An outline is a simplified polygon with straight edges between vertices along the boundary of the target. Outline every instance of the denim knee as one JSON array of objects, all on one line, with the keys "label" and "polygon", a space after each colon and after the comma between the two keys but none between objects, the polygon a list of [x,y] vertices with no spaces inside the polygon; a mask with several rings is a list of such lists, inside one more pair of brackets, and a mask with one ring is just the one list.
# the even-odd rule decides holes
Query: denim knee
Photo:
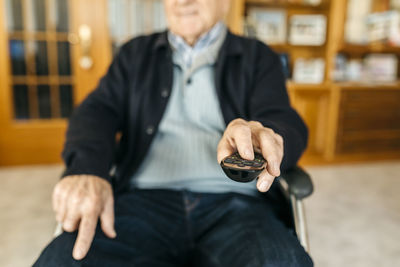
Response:
[{"label": "denim knee", "polygon": [[33,266],[36,267],[46,267],[51,266],[64,267],[77,267],[82,266],[82,261],[78,261],[72,258],[72,250],[76,239],[77,233],[70,233],[64,232],[59,236],[51,241],[49,245],[44,249],[39,257]]}]

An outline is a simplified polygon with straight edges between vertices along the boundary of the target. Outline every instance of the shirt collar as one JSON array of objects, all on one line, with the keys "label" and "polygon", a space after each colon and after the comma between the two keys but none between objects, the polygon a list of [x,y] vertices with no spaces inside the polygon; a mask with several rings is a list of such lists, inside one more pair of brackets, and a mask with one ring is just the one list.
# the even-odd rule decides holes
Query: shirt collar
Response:
[{"label": "shirt collar", "polygon": [[221,35],[225,35],[227,31],[227,28],[224,23],[220,21],[213,26],[209,31],[203,34],[193,46],[188,45],[182,37],[175,34],[168,30],[168,40],[173,50],[182,56],[184,62],[186,66],[190,67],[192,63],[194,57],[215,43]]}]

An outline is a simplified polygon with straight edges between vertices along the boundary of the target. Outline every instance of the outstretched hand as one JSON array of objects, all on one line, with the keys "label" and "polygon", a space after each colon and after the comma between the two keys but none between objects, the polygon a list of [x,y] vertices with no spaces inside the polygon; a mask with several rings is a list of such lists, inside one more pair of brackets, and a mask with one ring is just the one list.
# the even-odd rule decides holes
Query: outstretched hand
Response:
[{"label": "outstretched hand", "polygon": [[260,122],[252,121],[246,121],[242,119],[235,119],[229,123],[218,145],[217,154],[218,161],[219,163],[226,157],[238,151],[241,157],[248,160],[254,160],[254,150],[261,153],[267,162],[267,167],[258,177],[257,187],[260,192],[267,192],[275,178],[280,175],[280,166],[283,156],[283,139],[280,135],[275,133],[272,129],[264,127]]}]

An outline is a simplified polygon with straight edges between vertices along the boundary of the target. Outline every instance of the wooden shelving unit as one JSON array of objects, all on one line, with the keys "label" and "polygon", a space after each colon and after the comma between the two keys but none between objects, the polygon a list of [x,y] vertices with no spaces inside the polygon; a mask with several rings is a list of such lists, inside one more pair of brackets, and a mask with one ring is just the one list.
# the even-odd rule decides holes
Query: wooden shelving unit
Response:
[{"label": "wooden shelving unit", "polygon": [[352,55],[362,55],[372,53],[391,53],[400,55],[400,47],[391,46],[385,45],[381,43],[376,43],[378,44],[364,45],[344,44],[339,48],[338,52],[340,52]]},{"label": "wooden shelving unit", "polygon": [[[310,136],[308,149],[299,164],[323,164],[377,160],[394,159],[400,159],[400,80],[392,83],[350,82],[334,82],[331,78],[336,55],[341,52],[351,57],[358,58],[371,53],[392,53],[400,56],[400,47],[393,47],[383,44],[357,45],[347,44],[344,40],[344,31],[347,9],[347,0],[322,0],[321,4],[314,6],[306,4],[293,3],[283,0],[234,0],[236,13],[231,14],[231,21],[237,21],[231,25],[235,33],[242,33],[242,23],[250,7],[265,7],[273,9],[285,9],[288,17],[297,14],[324,14],[327,18],[328,22],[326,43],[321,46],[295,46],[288,44],[274,45],[270,46],[274,51],[290,53],[291,65],[296,58],[310,58],[321,57],[325,59],[326,66],[325,79],[322,84],[299,84],[288,80],[287,85],[292,104],[303,117],[309,128]],[[373,11],[383,11],[388,7],[379,0],[374,0]]]},{"label": "wooden shelving unit", "polygon": [[315,5],[300,3],[292,1],[292,2],[285,0],[247,0],[245,4],[254,5],[267,5],[276,7],[280,7],[294,9],[309,9],[311,8],[315,10],[322,10],[328,8],[328,2],[323,0],[320,4],[316,5]]},{"label": "wooden shelving unit", "polygon": [[287,81],[287,89],[290,90],[326,90],[330,89],[330,84],[327,82],[325,82],[321,84],[310,84],[296,83],[292,81]]},{"label": "wooden shelving unit", "polygon": [[310,46],[312,45],[304,46],[288,44],[275,44],[269,46],[274,50],[278,52],[286,52],[296,50],[310,50],[321,51],[325,51],[326,48],[325,45],[319,46]]},{"label": "wooden shelving unit", "polygon": [[397,82],[389,83],[377,83],[369,82],[371,83],[364,82],[366,83],[356,82],[345,82],[335,83],[335,84],[343,89],[350,89],[357,90],[355,89],[364,90],[368,90],[368,89],[372,90],[381,89],[385,89],[400,90],[400,81],[395,81]]}]

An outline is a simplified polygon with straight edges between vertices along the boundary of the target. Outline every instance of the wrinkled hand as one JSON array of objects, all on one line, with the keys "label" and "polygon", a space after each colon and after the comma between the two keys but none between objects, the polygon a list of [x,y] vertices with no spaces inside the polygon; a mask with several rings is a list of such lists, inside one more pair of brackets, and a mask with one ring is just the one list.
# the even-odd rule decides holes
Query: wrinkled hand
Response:
[{"label": "wrinkled hand", "polygon": [[267,192],[275,178],[280,175],[280,166],[283,156],[283,139],[280,135],[275,133],[272,129],[264,127],[261,123],[254,121],[246,121],[242,119],[235,119],[229,123],[218,145],[217,154],[218,161],[219,163],[226,157],[238,151],[241,157],[248,160],[254,160],[254,150],[261,153],[267,162],[267,167],[258,177],[257,187],[260,192]]},{"label": "wrinkled hand", "polygon": [[117,237],[114,227],[114,203],[111,185],[105,180],[96,176],[88,175],[75,175],[73,176],[68,176],[59,181],[55,187],[53,193],[53,208],[56,213],[56,217],[57,221],[63,224],[63,229],[68,232],[73,232],[79,228],[77,237],[73,251],[73,257],[77,260],[83,259],[87,253],[93,240],[98,219],[100,216],[101,227],[106,236],[113,238]]}]

